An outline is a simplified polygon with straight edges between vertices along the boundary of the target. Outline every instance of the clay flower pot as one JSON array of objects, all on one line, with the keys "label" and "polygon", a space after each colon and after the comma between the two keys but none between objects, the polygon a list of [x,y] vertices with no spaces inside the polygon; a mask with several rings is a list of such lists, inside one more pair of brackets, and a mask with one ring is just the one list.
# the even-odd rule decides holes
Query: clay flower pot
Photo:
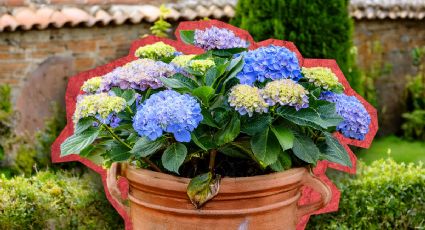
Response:
[{"label": "clay flower pot", "polygon": [[[129,192],[128,197],[130,205],[127,211],[131,217],[133,228],[135,230],[156,229],[165,229],[169,230],[176,229],[192,230],[209,229],[231,230],[240,229],[276,229],[295,229],[300,217],[318,210],[327,205],[332,197],[330,188],[324,183],[313,175],[305,168],[293,168],[283,172],[251,177],[229,178],[222,178],[220,185],[220,191],[218,195],[208,202],[200,209],[194,208],[186,194],[189,179],[142,169],[137,169],[132,166],[114,164],[108,172],[107,179],[108,189],[115,199],[122,202],[120,191],[117,186],[117,176],[125,177],[129,183]],[[300,189],[304,186],[309,186],[322,195],[320,201],[312,204],[300,206],[298,202],[301,195]]]}]

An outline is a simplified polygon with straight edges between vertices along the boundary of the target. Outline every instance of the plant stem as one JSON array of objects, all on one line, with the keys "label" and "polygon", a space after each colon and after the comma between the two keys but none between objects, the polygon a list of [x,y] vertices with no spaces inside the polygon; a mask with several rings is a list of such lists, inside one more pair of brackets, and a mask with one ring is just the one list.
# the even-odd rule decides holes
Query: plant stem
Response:
[{"label": "plant stem", "polygon": [[213,174],[214,169],[216,154],[217,154],[217,150],[216,149],[212,149],[210,152],[209,168],[210,172],[212,172]]},{"label": "plant stem", "polygon": [[[116,135],[110,127],[104,124],[102,126],[106,128],[106,129],[114,138],[115,139],[130,150],[132,149],[132,147],[121,139],[118,135]],[[158,172],[162,172],[162,170],[153,162],[149,159],[145,157],[142,157],[140,158],[148,164],[156,171]]]}]

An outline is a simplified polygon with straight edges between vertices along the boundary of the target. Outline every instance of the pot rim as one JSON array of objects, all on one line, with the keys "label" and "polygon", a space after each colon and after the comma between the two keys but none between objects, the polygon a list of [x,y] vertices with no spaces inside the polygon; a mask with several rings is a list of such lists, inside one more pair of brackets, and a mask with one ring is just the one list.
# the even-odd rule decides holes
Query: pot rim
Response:
[{"label": "pot rim", "polygon": [[[297,186],[297,184],[301,184],[301,181],[305,173],[309,173],[306,167],[290,168],[282,172],[270,173],[270,174],[247,177],[227,177],[221,178],[220,185],[220,194],[244,193],[255,192],[278,189],[282,187],[290,185]],[[191,179],[145,169],[137,168],[134,166],[126,164],[125,177],[129,180],[130,184],[133,184],[138,187],[137,184],[157,189],[161,188],[165,190],[180,191],[186,192],[187,186]]]}]

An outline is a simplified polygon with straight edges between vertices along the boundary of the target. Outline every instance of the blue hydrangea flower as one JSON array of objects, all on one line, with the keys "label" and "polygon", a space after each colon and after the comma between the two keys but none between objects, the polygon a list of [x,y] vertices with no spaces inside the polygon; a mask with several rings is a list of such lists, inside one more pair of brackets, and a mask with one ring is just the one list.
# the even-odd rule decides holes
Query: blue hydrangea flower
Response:
[{"label": "blue hydrangea flower", "polygon": [[103,76],[100,86],[99,91],[104,92],[109,91],[113,87],[119,87],[122,89],[136,89],[144,91],[149,88],[155,89],[163,86],[163,84],[160,80],[160,77],[169,77],[173,75],[178,72],[178,71],[174,65],[165,63],[160,61],[156,61],[148,59],[141,59],[130,62],[123,66],[115,69],[111,72]]},{"label": "blue hydrangea flower", "polygon": [[195,30],[194,45],[201,48],[205,50],[219,49],[240,48],[244,48],[248,47],[248,43],[244,40],[238,37],[230,30],[222,28],[218,28],[213,26],[204,30]]},{"label": "blue hydrangea flower", "polygon": [[297,82],[302,76],[298,60],[295,53],[284,47],[271,45],[266,47],[261,47],[255,50],[249,51],[244,53],[244,61],[245,63],[242,70],[237,75],[238,80],[239,78],[241,84],[253,85],[256,82],[263,82],[267,79],[275,80],[284,79],[291,79]]},{"label": "blue hydrangea flower", "polygon": [[336,105],[336,111],[344,120],[337,126],[337,130],[341,132],[345,137],[352,138],[360,140],[364,140],[365,136],[369,130],[369,126],[371,119],[369,114],[363,105],[356,97],[343,94],[337,94],[327,91],[322,93],[320,99],[335,103]]},{"label": "blue hydrangea flower", "polygon": [[200,106],[194,97],[187,94],[181,94],[172,90],[166,90],[154,94],[141,105],[138,108],[138,110],[133,120],[133,126],[140,136],[145,136],[152,140],[154,140],[163,135],[163,132],[172,133],[177,141],[182,142],[190,142],[191,138],[190,132],[192,132],[199,124],[203,119]]}]

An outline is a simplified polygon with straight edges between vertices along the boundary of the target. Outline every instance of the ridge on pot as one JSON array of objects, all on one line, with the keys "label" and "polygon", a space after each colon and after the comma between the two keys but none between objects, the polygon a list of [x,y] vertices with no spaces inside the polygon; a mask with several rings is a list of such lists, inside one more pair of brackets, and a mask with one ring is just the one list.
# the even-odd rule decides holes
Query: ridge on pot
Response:
[{"label": "ridge on pot", "polygon": [[[309,215],[329,203],[331,195],[329,187],[312,175],[307,169],[318,164],[323,173],[327,166],[354,170],[355,159],[346,144],[367,146],[375,134],[377,126],[375,112],[363,99],[359,98],[344,79],[335,62],[304,59],[292,43],[274,40],[255,43],[247,32],[223,23],[214,20],[210,21],[184,23],[176,30],[178,41],[153,37],[148,37],[134,43],[129,56],[72,79],[67,94],[68,125],[57,141],[60,145],[61,158],[53,155],[53,160],[64,159],[77,159],[89,165],[96,164],[110,169],[104,183],[114,197],[113,204],[118,205],[122,202],[120,190],[116,187],[116,175],[128,179],[130,208],[119,206],[129,212],[133,221],[133,227],[139,229],[141,222],[153,221],[158,224],[179,223],[190,229],[182,215],[205,224],[219,216],[229,215],[236,218],[233,223],[243,223],[251,228],[269,227],[279,223],[287,229],[293,229],[303,215]],[[320,201],[299,207],[298,202],[304,185],[320,193]],[[237,189],[237,196],[227,196],[232,188]],[[269,220],[269,225],[262,225],[259,216]],[[231,203],[235,208],[226,210],[222,205]],[[176,213],[182,220],[172,220]],[[282,224],[279,215],[287,216]],[[291,183],[287,176],[298,179]],[[162,188],[171,184],[176,189]],[[124,162],[119,167],[116,162]]]}]

